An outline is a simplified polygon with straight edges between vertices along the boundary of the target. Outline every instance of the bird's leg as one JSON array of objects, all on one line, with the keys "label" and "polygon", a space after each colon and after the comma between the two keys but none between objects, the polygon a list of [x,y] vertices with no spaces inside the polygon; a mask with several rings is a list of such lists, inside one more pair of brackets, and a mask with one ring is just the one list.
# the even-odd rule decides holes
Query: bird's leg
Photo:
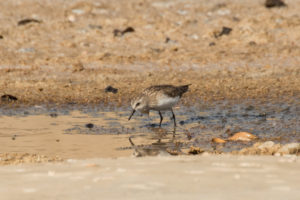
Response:
[{"label": "bird's leg", "polygon": [[160,111],[158,111],[158,112],[160,116],[160,120],[159,127],[161,127],[161,124],[163,120],[163,117]]},{"label": "bird's leg", "polygon": [[172,142],[175,138],[176,132],[176,126],[175,125],[173,131],[173,135]]},{"label": "bird's leg", "polygon": [[171,107],[171,110],[174,123],[174,127],[176,127],[176,120],[175,115],[172,109]]}]

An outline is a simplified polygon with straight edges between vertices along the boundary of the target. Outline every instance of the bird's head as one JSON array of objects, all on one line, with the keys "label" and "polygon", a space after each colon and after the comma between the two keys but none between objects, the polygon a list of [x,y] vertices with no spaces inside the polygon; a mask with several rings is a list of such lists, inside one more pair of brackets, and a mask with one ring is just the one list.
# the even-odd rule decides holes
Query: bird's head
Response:
[{"label": "bird's head", "polygon": [[140,111],[140,112],[145,114],[149,114],[149,110],[147,104],[147,102],[144,96],[140,96],[135,98],[131,101],[131,105],[133,109],[133,110],[128,120],[130,120],[133,115],[136,111]]}]

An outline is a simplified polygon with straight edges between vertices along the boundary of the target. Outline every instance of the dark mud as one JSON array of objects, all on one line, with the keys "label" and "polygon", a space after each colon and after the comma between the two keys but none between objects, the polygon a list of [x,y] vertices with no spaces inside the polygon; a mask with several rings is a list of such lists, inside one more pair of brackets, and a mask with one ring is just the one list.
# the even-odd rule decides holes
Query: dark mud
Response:
[{"label": "dark mud", "polygon": [[[164,112],[164,120],[161,128],[158,127],[159,117],[156,112],[152,112],[149,117],[138,114],[134,116],[132,121],[127,120],[131,108],[125,108],[77,105],[53,106],[38,106],[22,108],[0,108],[1,121],[2,117],[15,117],[22,118],[34,115],[38,116],[41,115],[58,120],[50,126],[43,127],[43,131],[35,129],[30,130],[27,126],[23,128],[29,130],[24,134],[19,135],[10,131],[8,136],[5,132],[0,131],[0,137],[11,137],[17,139],[20,137],[26,137],[26,134],[34,135],[45,134],[51,134],[53,128],[59,124],[59,118],[63,116],[70,117],[69,121],[80,119],[81,123],[73,123],[65,124],[65,129],[61,130],[62,134],[75,136],[79,134],[82,135],[90,135],[94,137],[98,135],[119,135],[131,137],[131,143],[128,139],[128,145],[121,144],[117,149],[122,150],[132,149],[136,152],[152,155],[161,152],[167,152],[171,154],[180,154],[191,147],[199,147],[207,151],[229,152],[239,150],[252,145],[256,142],[261,142],[270,140],[276,143],[284,144],[294,142],[300,142],[300,126],[299,122],[300,110],[298,104],[290,104],[286,103],[274,104],[270,103],[262,104],[258,104],[254,101],[250,101],[234,104],[230,102],[223,101],[208,105],[196,105],[193,107],[177,107],[175,111],[178,126],[174,129],[170,112]],[[258,139],[248,142],[229,141],[224,144],[216,144],[212,142],[212,138],[217,137],[225,139],[240,131],[250,132],[258,137]]]}]

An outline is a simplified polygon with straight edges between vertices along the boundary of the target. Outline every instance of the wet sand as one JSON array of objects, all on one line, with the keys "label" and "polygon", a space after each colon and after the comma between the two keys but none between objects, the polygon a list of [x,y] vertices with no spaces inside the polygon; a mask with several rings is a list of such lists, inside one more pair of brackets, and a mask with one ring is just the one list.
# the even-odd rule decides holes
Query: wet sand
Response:
[{"label": "wet sand", "polygon": [[149,157],[136,159],[128,158],[109,159],[69,160],[65,163],[53,164],[0,166],[0,193],[3,198],[11,200],[20,199],[20,195],[24,200],[31,199],[99,199],[99,197],[106,199],[181,199],[211,199],[215,200],[222,199],[270,199],[279,200],[284,199],[297,200],[300,194],[299,171],[300,163],[298,158],[293,156],[285,157],[243,156],[190,156],[168,157],[161,156],[157,157]]},{"label": "wet sand", "polygon": [[[174,112],[178,114],[178,126],[174,129],[171,121],[165,112],[165,121],[160,129],[158,125],[158,113],[151,113],[150,117],[136,115],[132,120],[128,121],[129,110],[117,109],[113,111],[97,107],[84,107],[80,110],[73,110],[69,108],[47,108],[43,106],[36,106],[31,108],[5,109],[1,110],[0,139],[1,148],[0,165],[26,163],[54,162],[68,159],[107,158],[112,157],[114,158],[133,155],[140,156],[158,155],[162,153],[174,155],[187,155],[191,150],[196,148],[211,154],[221,154],[225,153],[259,155],[273,155],[282,151],[283,145],[300,142],[300,138],[297,132],[299,128],[297,121],[297,112],[294,112],[292,107],[284,108],[279,112],[275,112],[271,109],[277,108],[276,104],[265,109],[269,112],[258,111],[254,108],[249,110],[248,106],[237,105],[228,109],[228,106],[214,107],[201,112],[187,107],[177,107]],[[238,132],[248,130],[255,134],[253,139],[248,141],[231,141],[226,139]],[[291,150],[284,150],[284,154],[299,154],[300,148],[293,145]],[[222,144],[214,143],[212,138],[223,138],[227,141]]]},{"label": "wet sand", "polygon": [[57,156],[63,159],[73,158],[77,158],[112,157],[128,156],[132,154],[132,150],[128,150],[118,151],[117,148],[129,145],[128,135],[108,134],[97,135],[79,134],[66,134],[66,130],[76,125],[79,125],[85,128],[85,124],[88,122],[96,123],[100,121],[95,118],[76,112],[71,117],[67,115],[54,118],[48,115],[39,115],[23,117],[18,116],[12,117],[1,117],[1,121],[2,123],[0,136],[1,151],[9,153],[21,153],[25,152],[31,154],[35,154],[44,155],[49,157],[53,157]]}]

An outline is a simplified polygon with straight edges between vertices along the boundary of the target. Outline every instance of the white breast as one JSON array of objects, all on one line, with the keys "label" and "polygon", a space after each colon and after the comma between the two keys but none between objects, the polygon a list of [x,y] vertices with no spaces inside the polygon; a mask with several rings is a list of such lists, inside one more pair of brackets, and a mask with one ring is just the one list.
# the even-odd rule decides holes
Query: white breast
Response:
[{"label": "white breast", "polygon": [[157,100],[157,105],[154,106],[154,109],[159,110],[166,110],[170,109],[178,102],[180,98],[179,96],[175,97],[171,97],[164,95],[163,96],[159,96],[159,98]]}]

